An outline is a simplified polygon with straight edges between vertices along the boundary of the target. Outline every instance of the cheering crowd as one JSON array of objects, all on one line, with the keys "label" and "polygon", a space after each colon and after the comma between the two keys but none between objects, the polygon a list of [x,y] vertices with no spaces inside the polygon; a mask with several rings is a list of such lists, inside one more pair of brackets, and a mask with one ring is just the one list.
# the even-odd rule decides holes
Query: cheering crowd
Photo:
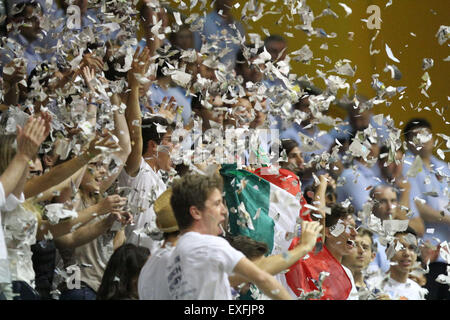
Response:
[{"label": "cheering crowd", "polygon": [[[201,9],[214,8],[204,16],[187,16],[158,0],[110,1],[71,1],[17,0],[3,1],[4,15],[1,28],[0,147],[0,300],[241,299],[447,300],[450,296],[450,237],[450,165],[434,155],[436,134],[427,118],[409,118],[401,131],[390,117],[371,113],[375,100],[359,95],[338,100],[336,92],[343,84],[330,76],[326,89],[291,74],[286,40],[280,35],[246,38],[245,26],[231,15],[234,0],[216,0],[211,7],[200,1]],[[246,198],[234,209],[227,199],[241,199],[250,187],[259,194],[272,192],[249,182],[256,177],[290,192],[302,210],[294,209],[298,219],[280,237],[294,241],[288,250],[277,250],[277,244],[265,241],[269,229],[261,225],[270,215]],[[301,288],[290,285],[294,270],[305,270],[307,264],[319,270],[317,277],[304,273]],[[343,121],[326,115],[331,104],[345,109],[348,117]],[[228,173],[243,174],[247,179],[227,181]],[[273,221],[274,226],[283,223],[282,211]],[[377,99],[386,94],[379,88]],[[271,171],[265,178],[262,168]],[[332,128],[322,131],[324,123]],[[273,205],[272,193],[267,204]]]}]

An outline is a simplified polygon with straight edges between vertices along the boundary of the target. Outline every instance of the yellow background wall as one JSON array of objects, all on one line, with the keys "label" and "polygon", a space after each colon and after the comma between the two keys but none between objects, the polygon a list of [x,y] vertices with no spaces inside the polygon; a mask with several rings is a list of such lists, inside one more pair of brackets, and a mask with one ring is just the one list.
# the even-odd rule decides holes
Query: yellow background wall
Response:
[{"label": "yellow background wall", "polygon": [[[374,113],[390,114],[400,129],[411,117],[422,116],[431,122],[434,133],[442,133],[449,136],[450,113],[449,108],[450,62],[442,61],[450,55],[450,40],[440,46],[435,35],[441,25],[450,25],[450,0],[392,0],[392,4],[386,8],[387,0],[331,0],[327,1],[317,0],[306,1],[317,17],[326,7],[332,10],[340,17],[325,16],[313,21],[313,27],[323,29],[329,34],[335,32],[338,37],[330,39],[307,36],[303,31],[295,29],[294,26],[302,23],[298,15],[289,21],[289,7],[283,4],[288,0],[279,0],[273,3],[266,0],[265,12],[282,10],[282,14],[267,14],[254,23],[250,18],[244,22],[247,33],[258,33],[264,38],[262,27],[268,29],[270,33],[283,35],[288,40],[288,52],[294,52],[307,43],[315,56],[309,65],[291,60],[292,72],[300,76],[306,73],[318,87],[324,88],[324,81],[316,77],[316,68],[324,72],[333,69],[335,62],[341,59],[350,59],[352,66],[358,66],[354,78],[343,76],[351,86],[359,78],[358,92],[370,98],[375,96],[375,91],[371,88],[372,74],[380,74],[379,78],[386,86],[407,87],[401,101],[398,94],[390,99],[391,105],[382,104],[375,107]],[[372,50],[380,50],[379,54],[369,55],[370,41],[377,31],[368,29],[366,23],[360,20],[371,16],[366,12],[368,5],[377,4],[381,10],[381,28],[377,37],[373,44]],[[433,58],[434,66],[428,70],[432,84],[427,92],[429,99],[421,93],[422,62],[423,58]],[[383,71],[387,64],[395,64],[403,74],[401,80],[391,79],[391,74]],[[337,106],[331,106],[330,115],[345,118],[345,112]],[[388,58],[385,49],[385,43],[391,48],[394,55],[401,63],[396,63]],[[235,1],[240,3],[240,8],[232,10],[236,19],[242,20],[241,11],[246,1]],[[353,10],[347,17],[344,8],[339,3],[344,3]],[[438,147],[446,150],[444,141],[438,137]],[[173,8],[177,8],[179,1],[170,1]],[[328,43],[328,50],[321,50],[320,45]],[[349,40],[348,32],[354,32],[353,40]],[[331,64],[324,60],[325,55],[332,60]],[[450,152],[446,152],[446,161],[450,160]],[[292,33],[295,37],[287,37],[285,32]],[[436,108],[442,111],[440,117],[436,112]],[[344,94],[345,90],[340,90],[338,95]],[[213,10],[208,5],[205,11]],[[199,5],[192,11],[198,12]],[[190,0],[184,2],[189,6]],[[355,93],[350,89],[350,94]],[[423,109],[427,106],[430,110]]]}]

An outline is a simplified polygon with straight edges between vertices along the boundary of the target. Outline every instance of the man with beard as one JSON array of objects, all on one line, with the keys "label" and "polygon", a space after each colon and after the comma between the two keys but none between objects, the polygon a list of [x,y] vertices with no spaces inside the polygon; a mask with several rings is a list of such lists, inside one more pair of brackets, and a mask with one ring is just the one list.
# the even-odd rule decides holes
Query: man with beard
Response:
[{"label": "man with beard", "polygon": [[[289,170],[298,175],[301,181],[303,182],[302,178],[305,170],[304,161],[302,154],[297,142],[291,139],[281,139],[281,146],[280,157],[283,161],[280,162],[280,166],[285,169]],[[285,155],[284,153],[285,150]]]}]

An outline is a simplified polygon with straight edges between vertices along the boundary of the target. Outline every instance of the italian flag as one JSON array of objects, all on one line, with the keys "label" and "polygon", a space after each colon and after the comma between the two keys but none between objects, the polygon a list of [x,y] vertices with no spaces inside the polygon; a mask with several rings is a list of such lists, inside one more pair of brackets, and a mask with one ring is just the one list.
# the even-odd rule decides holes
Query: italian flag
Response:
[{"label": "italian flag", "polygon": [[[302,219],[311,221],[308,205],[302,195],[300,182],[297,176],[289,170],[281,169],[274,173],[270,167],[259,168],[252,172],[236,169],[236,165],[223,165],[220,172],[224,180],[225,199],[229,212],[229,223],[231,235],[245,235],[257,241],[265,242],[268,246],[270,256],[286,252],[298,243],[298,229]],[[324,271],[330,274],[322,284],[323,294],[322,299],[345,300],[351,291],[351,283],[341,265],[334,258],[325,247],[318,253],[309,252],[307,259],[301,259],[289,269],[287,273],[276,275],[277,279],[283,284],[293,297],[298,297],[303,292],[309,292],[318,289],[316,285],[320,272]]]}]

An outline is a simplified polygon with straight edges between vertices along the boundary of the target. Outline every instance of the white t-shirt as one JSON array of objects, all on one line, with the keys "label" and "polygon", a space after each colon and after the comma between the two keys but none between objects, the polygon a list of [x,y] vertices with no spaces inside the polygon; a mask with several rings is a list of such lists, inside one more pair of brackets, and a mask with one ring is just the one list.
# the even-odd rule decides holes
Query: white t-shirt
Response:
[{"label": "white t-shirt", "polygon": [[166,276],[169,287],[169,293],[172,299],[177,300],[232,300],[231,287],[228,278],[233,272],[236,265],[244,256],[241,252],[233,248],[225,239],[215,236],[209,235],[205,235],[195,232],[188,232],[180,237],[176,247],[171,254],[167,265]]},{"label": "white t-shirt", "polygon": [[382,291],[390,296],[390,298],[396,300],[400,299],[404,300],[405,298],[408,300],[425,300],[424,295],[425,297],[426,290],[414,281],[408,278],[405,283],[401,283],[389,277],[386,281],[383,282],[382,287]]},{"label": "white t-shirt", "polygon": [[147,226],[151,229],[156,229],[156,215],[153,209],[153,202],[166,190],[166,186],[159,174],[154,172],[152,168],[145,162],[144,158],[142,158],[138,174],[134,177],[129,176],[124,168],[118,178],[118,185],[121,187],[127,187],[131,188],[127,197],[130,210],[133,215],[134,221],[134,225],[128,225],[125,230],[126,242],[146,247],[150,249],[151,253],[157,249],[161,243],[160,241],[155,241],[141,231]]},{"label": "white t-shirt", "polygon": [[167,269],[167,264],[170,256],[175,247],[166,245],[166,247],[157,249],[149,258],[141,270],[138,281],[138,291],[140,300],[171,300],[170,296],[167,281],[165,274]]},{"label": "white t-shirt", "polygon": [[3,206],[5,203],[6,202],[5,193],[2,183],[0,181],[0,208],[3,207]]},{"label": "white t-shirt", "polygon": [[[8,257],[7,256],[7,250],[4,235],[3,228],[1,222],[1,213],[0,215],[0,283],[8,283],[11,281],[10,277]],[[4,189],[2,184],[0,181],[0,209],[4,206],[6,202]]]},{"label": "white t-shirt", "polygon": [[349,269],[343,265],[342,266],[343,268],[349,278],[351,282],[352,287],[349,295],[347,298],[347,300],[359,300],[359,296],[358,293],[354,280],[353,275],[350,269]]},{"label": "white t-shirt", "polygon": [[31,246],[36,243],[36,237],[38,226],[38,220],[36,214],[22,205],[25,199],[23,192],[18,199],[12,194],[9,195],[4,205],[1,209],[2,225],[7,252],[7,259],[9,266],[9,270],[12,281],[26,281],[30,286],[34,287],[35,273],[33,267]]}]

